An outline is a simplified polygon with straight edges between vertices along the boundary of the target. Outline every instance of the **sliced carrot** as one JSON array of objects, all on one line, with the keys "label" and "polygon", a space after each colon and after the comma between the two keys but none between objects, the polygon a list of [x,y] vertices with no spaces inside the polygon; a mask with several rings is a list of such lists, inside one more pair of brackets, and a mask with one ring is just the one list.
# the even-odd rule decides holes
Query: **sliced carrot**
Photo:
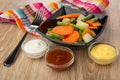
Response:
[{"label": "sliced carrot", "polygon": [[98,27],[90,26],[87,28],[92,29],[98,29]]},{"label": "sliced carrot", "polygon": [[101,23],[97,21],[98,22],[92,22],[89,20],[88,20],[85,22],[89,24],[89,26],[98,27],[102,25]]},{"label": "sliced carrot", "polygon": [[73,33],[66,37],[64,37],[62,41],[65,42],[72,43],[77,42],[80,36],[78,32],[77,31],[73,31]]},{"label": "sliced carrot", "polygon": [[70,18],[75,18],[80,16],[80,14],[78,13],[75,13],[71,14],[64,15],[57,17],[57,19]]},{"label": "sliced carrot", "polygon": [[89,26],[92,26],[92,23],[94,23],[89,20],[88,20],[85,22],[89,24]]},{"label": "sliced carrot", "polygon": [[89,29],[85,29],[82,34],[83,37],[86,33],[87,33],[91,35],[91,36],[95,36],[95,34],[93,30]]},{"label": "sliced carrot", "polygon": [[99,26],[103,25],[99,22],[95,22],[91,25],[99,27]]},{"label": "sliced carrot", "polygon": [[74,30],[74,28],[70,26],[57,26],[53,28],[52,31],[53,33],[58,34],[63,36],[72,34],[73,30]]}]

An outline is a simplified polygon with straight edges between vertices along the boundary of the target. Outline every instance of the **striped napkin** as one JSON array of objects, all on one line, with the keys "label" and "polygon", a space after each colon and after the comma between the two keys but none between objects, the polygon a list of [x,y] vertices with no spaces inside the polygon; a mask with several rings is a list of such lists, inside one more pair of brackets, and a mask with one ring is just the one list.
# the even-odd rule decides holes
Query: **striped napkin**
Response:
[{"label": "striped napkin", "polygon": [[[108,0],[62,0],[58,2],[53,2],[43,3],[39,2],[31,4],[25,5],[24,7],[16,9],[8,10],[4,12],[5,13],[0,12],[0,22],[6,22],[14,24],[18,24],[17,25],[21,30],[30,32],[31,30],[31,28],[29,27],[34,19],[35,14],[37,10],[38,9],[43,8],[45,9],[45,13],[44,16],[43,21],[47,19],[49,17],[57,10],[63,6],[65,5],[69,5],[74,8],[79,8],[83,7],[85,9],[90,12],[99,13],[100,13],[108,6],[109,2]],[[37,32],[32,32],[33,35],[41,35]]]},{"label": "striped napkin", "polygon": [[61,0],[61,2],[69,4],[80,8],[84,8],[86,11],[95,13],[99,13],[103,12],[103,11],[109,4],[109,0]]},{"label": "striped napkin", "polygon": [[[34,3],[32,4],[26,5],[23,7],[18,9],[8,10],[6,12],[2,13],[0,13],[1,14],[0,17],[0,22],[7,22],[17,24],[18,27],[24,31],[26,31],[31,32],[31,28],[32,27],[29,27],[33,21],[34,19],[35,14],[38,8],[39,9],[44,8],[45,12],[43,20],[45,20],[52,14],[50,10],[49,11],[45,5],[42,4],[44,3],[36,2],[38,3]],[[32,34],[36,35],[40,35],[36,32],[32,32],[33,33]]]},{"label": "striped napkin", "polygon": [[16,23],[14,19],[13,18],[9,18],[11,17],[7,15],[4,14],[6,13],[0,12],[0,22],[8,22],[14,24]]}]

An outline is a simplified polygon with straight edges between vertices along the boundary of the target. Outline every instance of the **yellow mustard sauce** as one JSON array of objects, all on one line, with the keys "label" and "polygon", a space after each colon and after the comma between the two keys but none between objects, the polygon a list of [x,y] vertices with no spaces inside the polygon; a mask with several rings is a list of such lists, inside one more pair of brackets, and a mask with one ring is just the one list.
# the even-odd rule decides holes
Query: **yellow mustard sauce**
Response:
[{"label": "yellow mustard sauce", "polygon": [[94,61],[95,62],[102,65],[109,64],[113,62],[116,58],[117,52],[116,53],[116,48],[115,48],[112,46],[108,44],[104,44],[100,43],[102,44],[98,44],[91,49],[90,52],[91,57]]}]

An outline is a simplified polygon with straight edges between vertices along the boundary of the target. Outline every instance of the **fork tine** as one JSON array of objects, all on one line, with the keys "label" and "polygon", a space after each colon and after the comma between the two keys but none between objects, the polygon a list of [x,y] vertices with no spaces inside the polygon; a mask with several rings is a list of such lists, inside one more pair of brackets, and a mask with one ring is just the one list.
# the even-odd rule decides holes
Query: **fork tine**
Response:
[{"label": "fork tine", "polygon": [[44,8],[39,8],[36,12],[35,17],[30,27],[31,27],[30,33],[35,33],[36,32],[36,28],[38,28],[42,21],[43,20],[46,9]]},{"label": "fork tine", "polygon": [[45,9],[44,8],[40,8],[38,11],[38,20],[41,19],[43,19],[45,11]]},{"label": "fork tine", "polygon": [[37,10],[33,21],[32,24],[36,24],[36,21],[38,17],[38,10]]},{"label": "fork tine", "polygon": [[45,9],[43,8],[41,8],[37,10],[36,13],[35,18],[32,24],[37,25],[41,24],[40,23],[40,20],[41,22],[43,18],[45,13]]},{"label": "fork tine", "polygon": [[43,10],[39,9],[38,12],[37,20],[41,20],[42,19],[41,15],[44,15],[40,12]]}]

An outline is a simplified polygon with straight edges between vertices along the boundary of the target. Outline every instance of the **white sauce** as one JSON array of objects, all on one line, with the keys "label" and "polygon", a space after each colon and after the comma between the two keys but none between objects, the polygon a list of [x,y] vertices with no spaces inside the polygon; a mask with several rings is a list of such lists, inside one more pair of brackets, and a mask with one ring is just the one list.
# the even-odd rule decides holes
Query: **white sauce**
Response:
[{"label": "white sauce", "polygon": [[24,51],[30,54],[38,54],[43,51],[47,49],[47,44],[42,40],[38,39],[35,39],[31,40],[25,43],[23,47]]}]

